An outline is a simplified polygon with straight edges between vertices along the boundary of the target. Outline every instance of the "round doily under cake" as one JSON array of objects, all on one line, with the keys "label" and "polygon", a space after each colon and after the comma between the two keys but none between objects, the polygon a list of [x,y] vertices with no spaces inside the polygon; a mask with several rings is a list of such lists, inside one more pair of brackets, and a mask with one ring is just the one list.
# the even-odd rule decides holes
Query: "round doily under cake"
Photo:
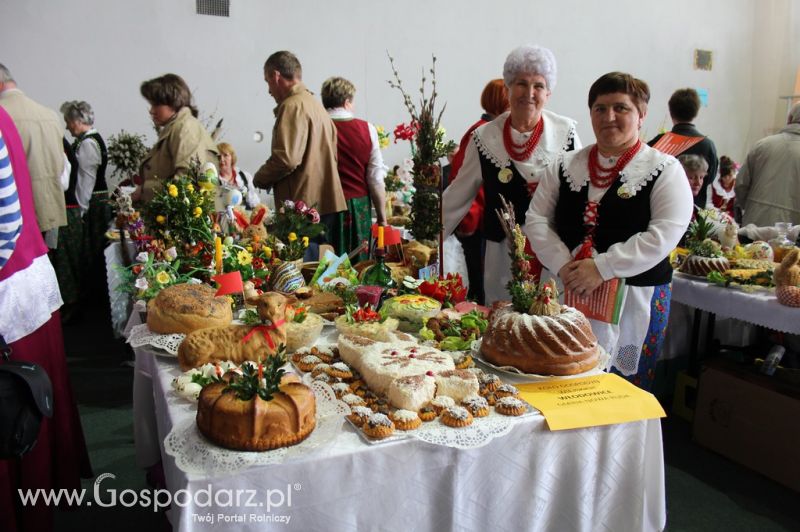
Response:
[{"label": "round doily under cake", "polygon": [[303,441],[293,446],[262,452],[250,452],[229,450],[213,444],[199,432],[194,417],[185,420],[174,426],[164,441],[164,448],[167,454],[174,457],[177,466],[184,472],[208,477],[232,475],[250,467],[281,463],[294,459],[307,456],[315,450],[331,442],[340,434],[345,415],[349,414],[349,409],[346,404],[336,399],[335,393],[327,384],[316,381],[311,386],[316,398],[316,426],[313,432]]},{"label": "round doily under cake", "polygon": [[172,355],[177,356],[179,346],[185,337],[185,334],[161,334],[152,332],[146,324],[134,325],[130,330],[127,342],[134,348],[146,346],[151,346],[162,350]]}]

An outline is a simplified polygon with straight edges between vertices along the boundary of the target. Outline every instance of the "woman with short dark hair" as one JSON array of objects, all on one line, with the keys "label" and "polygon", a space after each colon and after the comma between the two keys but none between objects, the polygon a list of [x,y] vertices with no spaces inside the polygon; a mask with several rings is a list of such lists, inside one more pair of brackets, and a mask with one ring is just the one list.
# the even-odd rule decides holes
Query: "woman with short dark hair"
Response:
[{"label": "woman with short dark hair", "polygon": [[599,342],[610,354],[613,368],[643,388],[652,386],[655,365],[663,342],[670,303],[672,270],[667,257],[684,234],[692,214],[693,202],[686,175],[677,160],[642,143],[638,136],[647,111],[650,90],[645,82],[625,73],[613,72],[600,77],[590,88],[588,100],[592,126],[598,142],[579,151],[565,153],[546,170],[528,211],[525,231],[544,266],[559,276],[566,289],[587,297],[605,281],[615,278],[625,279],[625,298],[618,325],[590,320]]},{"label": "woman with short dark hair", "polygon": [[173,74],[167,74],[144,82],[140,88],[141,95],[150,103],[150,115],[158,132],[158,140],[142,163],[140,175],[143,181],[133,198],[146,202],[152,199],[156,184],[170,179],[177,174],[185,173],[189,169],[192,159],[197,158],[201,164],[211,162],[216,166],[218,162],[218,152],[212,138],[201,122],[197,119],[198,112],[193,103],[191,92],[187,84],[180,76]]}]

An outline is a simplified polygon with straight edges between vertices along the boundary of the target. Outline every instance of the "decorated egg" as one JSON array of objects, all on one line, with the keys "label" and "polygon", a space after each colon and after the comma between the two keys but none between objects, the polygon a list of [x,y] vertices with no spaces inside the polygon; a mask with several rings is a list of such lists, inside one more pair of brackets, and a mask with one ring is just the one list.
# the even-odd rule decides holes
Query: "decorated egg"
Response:
[{"label": "decorated egg", "polygon": [[273,290],[286,293],[294,292],[299,288],[305,286],[305,282],[301,272],[294,262],[284,262],[275,268],[272,273],[271,278],[271,283]]},{"label": "decorated egg", "polygon": [[775,256],[771,247],[767,242],[761,241],[756,241],[745,246],[744,250],[747,258],[772,261]]}]

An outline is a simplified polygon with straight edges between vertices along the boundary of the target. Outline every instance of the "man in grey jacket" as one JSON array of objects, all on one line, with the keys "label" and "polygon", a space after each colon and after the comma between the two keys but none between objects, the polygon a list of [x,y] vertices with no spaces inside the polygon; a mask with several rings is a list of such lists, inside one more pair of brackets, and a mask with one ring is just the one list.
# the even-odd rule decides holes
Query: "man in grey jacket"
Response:
[{"label": "man in grey jacket", "polygon": [[787,126],[777,133],[758,141],[748,154],[744,163],[738,174],[735,189],[737,206],[744,211],[742,225],[753,224],[759,227],[771,226],[778,222],[790,222],[795,225],[800,224],[800,103],[796,103],[788,114]]}]

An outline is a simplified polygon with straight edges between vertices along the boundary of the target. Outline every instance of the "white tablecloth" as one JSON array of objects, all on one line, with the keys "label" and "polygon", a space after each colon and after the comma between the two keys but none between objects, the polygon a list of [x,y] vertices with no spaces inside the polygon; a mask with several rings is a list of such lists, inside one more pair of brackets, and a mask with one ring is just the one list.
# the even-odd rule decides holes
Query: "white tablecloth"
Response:
[{"label": "white tablecloth", "polygon": [[[349,426],[329,445],[300,460],[272,466],[254,467],[236,475],[210,478],[187,474],[175,466],[174,459],[163,452],[163,440],[174,426],[194,417],[194,405],[174,399],[170,381],[180,373],[176,361],[139,347],[136,351],[134,402],[137,458],[141,466],[151,465],[162,457],[169,490],[201,491],[254,490],[256,504],[283,498],[284,504],[267,512],[265,507],[228,506],[214,502],[204,507],[205,498],[173,507],[169,514],[174,530],[263,530],[272,527],[282,530],[507,530],[610,531],[663,530],[666,520],[663,456],[660,419],[595,428],[550,433],[542,416],[534,416],[521,420],[508,435],[495,439],[479,449],[462,450],[432,445],[412,439],[377,445],[366,445]],[[250,521],[288,516],[288,525]],[[245,522],[220,522],[220,516]]]},{"label": "white tablecloth", "polygon": [[749,292],[734,288],[727,288],[691,278],[676,272],[673,278],[672,300],[677,302],[715,314],[719,318],[733,318],[785,333],[800,334],[800,309],[780,305],[773,292],[760,290]]}]

